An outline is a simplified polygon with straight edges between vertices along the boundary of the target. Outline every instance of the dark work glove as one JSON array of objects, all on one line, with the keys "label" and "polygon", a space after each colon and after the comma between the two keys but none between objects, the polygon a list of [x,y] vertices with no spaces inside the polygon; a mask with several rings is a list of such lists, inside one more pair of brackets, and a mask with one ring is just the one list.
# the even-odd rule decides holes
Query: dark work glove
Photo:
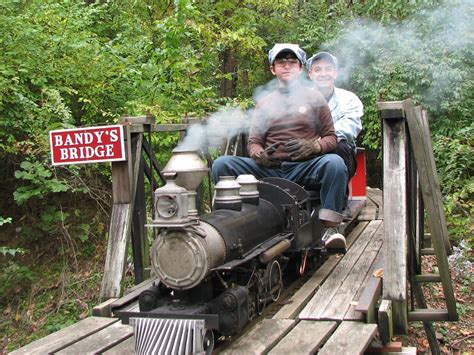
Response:
[{"label": "dark work glove", "polygon": [[310,158],[314,157],[320,153],[321,153],[321,146],[318,139],[294,139],[287,142],[284,147],[292,161],[306,160]]},{"label": "dark work glove", "polygon": [[275,168],[279,167],[281,163],[280,160],[274,158],[266,152],[265,151],[261,151],[254,156],[254,159],[258,165],[262,166],[266,168]]}]

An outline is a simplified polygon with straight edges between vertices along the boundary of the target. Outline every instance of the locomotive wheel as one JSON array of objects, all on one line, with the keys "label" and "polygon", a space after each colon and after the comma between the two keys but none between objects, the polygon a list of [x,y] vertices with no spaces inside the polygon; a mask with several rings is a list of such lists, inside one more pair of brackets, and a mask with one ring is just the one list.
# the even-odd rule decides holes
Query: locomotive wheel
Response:
[{"label": "locomotive wheel", "polygon": [[271,298],[274,302],[278,300],[281,294],[283,282],[282,281],[282,273],[280,263],[275,260],[267,267],[268,275],[268,290]]}]

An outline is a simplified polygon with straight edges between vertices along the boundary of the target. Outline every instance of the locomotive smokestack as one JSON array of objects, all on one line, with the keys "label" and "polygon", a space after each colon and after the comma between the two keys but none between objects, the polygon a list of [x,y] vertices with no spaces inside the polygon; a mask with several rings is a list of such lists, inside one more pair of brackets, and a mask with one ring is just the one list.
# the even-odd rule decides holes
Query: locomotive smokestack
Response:
[{"label": "locomotive smokestack", "polygon": [[188,190],[188,216],[192,218],[197,218],[198,212],[196,206],[196,189],[202,181],[208,172],[208,168],[200,158],[196,151],[190,150],[181,150],[174,148],[172,156],[163,170],[163,173],[176,173],[177,175],[175,182],[178,185]]}]

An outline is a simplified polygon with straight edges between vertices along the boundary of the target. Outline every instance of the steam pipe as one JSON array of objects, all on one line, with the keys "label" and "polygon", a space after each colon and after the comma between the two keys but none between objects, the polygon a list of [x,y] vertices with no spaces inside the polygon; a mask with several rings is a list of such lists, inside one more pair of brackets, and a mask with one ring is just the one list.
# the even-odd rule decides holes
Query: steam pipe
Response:
[{"label": "steam pipe", "polygon": [[284,239],[260,255],[259,259],[260,261],[261,262],[265,264],[272,260],[279,255],[285,251],[291,246],[291,243],[288,239]]}]

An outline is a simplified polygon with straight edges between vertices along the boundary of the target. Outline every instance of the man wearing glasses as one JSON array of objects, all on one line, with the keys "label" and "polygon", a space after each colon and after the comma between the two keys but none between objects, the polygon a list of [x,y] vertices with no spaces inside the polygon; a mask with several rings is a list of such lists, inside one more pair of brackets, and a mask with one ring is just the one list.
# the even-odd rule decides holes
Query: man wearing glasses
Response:
[{"label": "man wearing glasses", "polygon": [[265,177],[281,177],[295,182],[309,190],[319,190],[322,207],[319,211],[319,217],[324,227],[323,241],[327,248],[345,249],[345,237],[336,230],[343,218],[342,211],[348,179],[347,169],[341,157],[335,154],[330,154],[336,147],[337,139],[330,110],[322,95],[315,89],[302,84],[301,75],[307,54],[296,44],[278,43],[270,50],[268,57],[271,71],[278,81],[278,87],[258,101],[252,117],[247,148],[250,158],[227,156],[221,157],[214,162],[213,169],[214,182],[217,182],[220,176],[237,176],[241,174],[252,174],[258,179]]}]

